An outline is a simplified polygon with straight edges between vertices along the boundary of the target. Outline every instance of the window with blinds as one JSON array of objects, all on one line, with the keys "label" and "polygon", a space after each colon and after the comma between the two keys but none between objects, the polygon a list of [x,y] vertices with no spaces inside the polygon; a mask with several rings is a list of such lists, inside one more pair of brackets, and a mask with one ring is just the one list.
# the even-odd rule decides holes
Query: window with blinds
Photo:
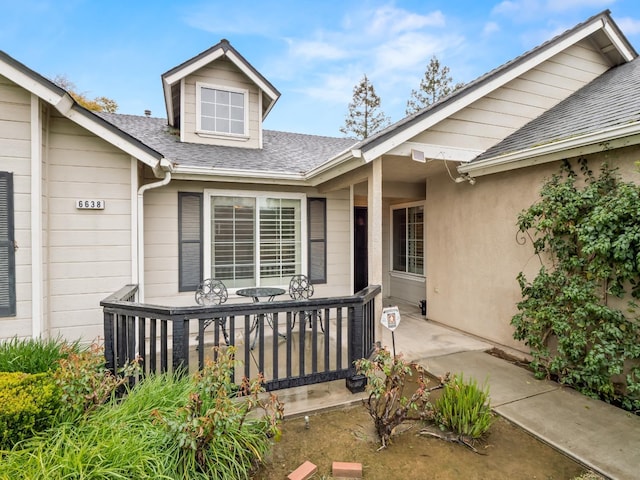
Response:
[{"label": "window with blinds", "polygon": [[15,272],[14,227],[13,181],[13,174],[8,172],[0,172],[0,316],[16,316]]},{"label": "window with blinds", "polygon": [[203,262],[202,258],[203,252],[202,225],[203,195],[199,193],[185,192],[178,192],[179,252],[179,291],[191,291],[196,290],[203,277]]},{"label": "window with blinds", "polygon": [[243,287],[256,285],[255,266],[255,241],[256,237],[255,226],[255,199],[247,197],[211,197],[211,241],[212,277],[222,280],[229,287]]},{"label": "window with blinds", "polygon": [[311,283],[326,283],[327,273],[327,262],[326,257],[327,253],[326,238],[326,198],[308,198],[308,245],[309,258],[308,267],[308,276]]},{"label": "window with blinds", "polygon": [[286,198],[234,196],[211,196],[211,221],[210,226],[211,236],[211,267],[212,277],[222,280],[230,288],[240,288],[250,286],[266,286],[287,284],[291,276],[301,272],[302,246],[301,226],[302,222],[301,207],[302,201],[298,198]]},{"label": "window with blinds", "polygon": [[392,240],[393,238],[392,256],[393,270],[401,272],[424,275],[424,205],[398,208],[397,207],[392,210]]}]

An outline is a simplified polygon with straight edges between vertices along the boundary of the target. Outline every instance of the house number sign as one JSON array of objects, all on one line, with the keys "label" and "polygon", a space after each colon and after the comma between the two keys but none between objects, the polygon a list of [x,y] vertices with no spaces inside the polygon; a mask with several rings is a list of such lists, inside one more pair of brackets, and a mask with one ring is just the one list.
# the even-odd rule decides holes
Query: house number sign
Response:
[{"label": "house number sign", "polygon": [[105,200],[89,199],[78,199],[74,202],[76,202],[76,209],[94,209],[101,210],[105,208]]}]

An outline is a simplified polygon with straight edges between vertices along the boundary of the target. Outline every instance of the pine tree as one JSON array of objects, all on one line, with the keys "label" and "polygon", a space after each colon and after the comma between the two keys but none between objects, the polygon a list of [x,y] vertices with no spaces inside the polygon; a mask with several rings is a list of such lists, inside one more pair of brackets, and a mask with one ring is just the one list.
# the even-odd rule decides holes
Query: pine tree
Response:
[{"label": "pine tree", "polygon": [[433,55],[422,79],[418,90],[412,90],[410,97],[407,103],[406,114],[410,115],[434,103],[441,98],[448,95],[463,86],[463,82],[452,85],[453,80],[449,74],[450,70],[448,66],[441,66],[440,61]]},{"label": "pine tree", "polygon": [[376,93],[373,85],[365,74],[360,82],[354,87],[352,100],[348,106],[348,113],[346,117],[344,126],[340,128],[341,132],[348,135],[352,134],[357,138],[361,140],[366,138],[389,125],[390,120],[381,109],[381,102],[380,98]]}]

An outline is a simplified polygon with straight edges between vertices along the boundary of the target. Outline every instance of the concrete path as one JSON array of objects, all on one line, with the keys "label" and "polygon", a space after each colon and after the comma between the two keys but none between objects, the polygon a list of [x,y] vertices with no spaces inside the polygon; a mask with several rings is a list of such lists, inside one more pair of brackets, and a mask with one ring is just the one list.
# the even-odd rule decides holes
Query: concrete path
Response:
[{"label": "concrete path", "polygon": [[433,374],[442,375],[447,372],[463,373],[465,377],[473,377],[480,383],[488,381],[492,410],[589,468],[611,479],[630,480],[640,478],[640,418],[604,402],[591,399],[571,389],[550,381],[538,380],[528,370],[482,352],[473,351],[439,356],[418,360]]},{"label": "concrete path", "polygon": [[[447,373],[462,373],[466,378],[473,377],[481,384],[488,382],[492,410],[589,468],[612,480],[640,480],[640,418],[603,402],[591,399],[554,382],[537,380],[530,371],[487,353],[494,346],[462,333],[425,320],[416,309],[407,312],[402,309],[402,321],[395,333],[396,353],[401,353],[406,360],[416,361],[426,367],[430,373],[439,376]],[[352,395],[346,390],[344,380],[277,392],[279,398],[285,402],[285,414],[289,417],[361,401],[365,394]],[[391,333],[384,329],[381,345],[392,348]]]}]

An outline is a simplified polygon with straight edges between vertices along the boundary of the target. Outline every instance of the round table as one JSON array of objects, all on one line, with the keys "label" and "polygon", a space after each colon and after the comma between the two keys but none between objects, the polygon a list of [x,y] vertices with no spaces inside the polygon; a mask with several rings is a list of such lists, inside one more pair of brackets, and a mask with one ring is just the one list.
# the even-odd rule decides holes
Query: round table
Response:
[{"label": "round table", "polygon": [[241,296],[254,298],[253,299],[254,302],[259,302],[261,298],[267,298],[267,301],[272,301],[275,296],[282,295],[285,293],[285,290],[281,288],[269,287],[253,287],[251,288],[246,288],[237,290],[236,294]]}]

